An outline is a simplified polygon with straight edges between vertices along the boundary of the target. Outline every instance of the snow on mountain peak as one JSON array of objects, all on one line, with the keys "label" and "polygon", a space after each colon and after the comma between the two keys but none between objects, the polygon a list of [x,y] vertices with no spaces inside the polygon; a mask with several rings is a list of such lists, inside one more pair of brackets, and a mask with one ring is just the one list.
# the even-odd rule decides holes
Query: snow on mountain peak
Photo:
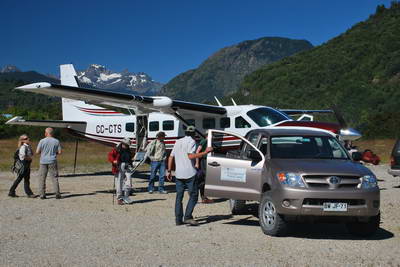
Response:
[{"label": "snow on mountain peak", "polygon": [[93,87],[105,89],[130,89],[140,94],[149,95],[156,95],[162,87],[162,84],[154,81],[148,74],[141,72],[136,74],[130,72],[126,69],[121,72],[117,72],[106,69],[106,67],[102,65],[96,64],[91,64],[87,69],[82,71],[78,71],[78,78],[81,82]]}]

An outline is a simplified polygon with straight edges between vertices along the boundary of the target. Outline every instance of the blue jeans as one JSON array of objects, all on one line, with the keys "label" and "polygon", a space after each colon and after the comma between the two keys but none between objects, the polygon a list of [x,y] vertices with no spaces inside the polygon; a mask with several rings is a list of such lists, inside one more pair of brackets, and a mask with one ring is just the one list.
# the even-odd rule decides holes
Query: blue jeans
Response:
[{"label": "blue jeans", "polygon": [[157,171],[159,171],[159,183],[158,190],[160,191],[164,191],[165,167],[165,161],[163,160],[161,161],[151,161],[151,171],[150,178],[148,186],[148,190],[149,192],[154,190],[154,185],[156,177]]},{"label": "blue jeans", "polygon": [[184,191],[186,187],[187,189],[190,197],[186,207],[184,218],[185,220],[190,219],[192,219],[192,213],[196,204],[197,204],[198,198],[198,189],[197,182],[195,176],[188,179],[176,179],[176,193],[175,212],[176,222],[182,222],[183,216],[183,207],[182,203],[184,195]]}]

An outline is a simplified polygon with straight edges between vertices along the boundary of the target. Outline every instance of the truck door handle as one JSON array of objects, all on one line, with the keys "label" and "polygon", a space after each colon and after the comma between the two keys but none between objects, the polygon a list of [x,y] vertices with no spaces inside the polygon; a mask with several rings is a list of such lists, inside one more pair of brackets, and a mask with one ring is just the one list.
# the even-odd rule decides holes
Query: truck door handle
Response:
[{"label": "truck door handle", "polygon": [[217,167],[221,165],[219,163],[214,161],[215,162],[209,163],[207,164],[214,167]]}]

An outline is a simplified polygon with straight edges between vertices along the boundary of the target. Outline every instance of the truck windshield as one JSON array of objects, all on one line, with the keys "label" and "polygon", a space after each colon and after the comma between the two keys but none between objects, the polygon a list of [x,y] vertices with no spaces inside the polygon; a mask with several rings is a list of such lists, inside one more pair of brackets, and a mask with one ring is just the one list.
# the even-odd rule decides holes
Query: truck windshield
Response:
[{"label": "truck windshield", "polygon": [[288,116],[271,108],[263,107],[248,111],[247,114],[258,126],[263,127],[271,125],[281,121],[288,120],[292,120]]},{"label": "truck windshield", "polygon": [[270,148],[271,158],[278,158],[291,159],[295,158],[312,159],[349,159],[347,154],[342,146],[336,139],[332,137],[322,136],[277,136],[275,137],[271,137],[271,144]]}]

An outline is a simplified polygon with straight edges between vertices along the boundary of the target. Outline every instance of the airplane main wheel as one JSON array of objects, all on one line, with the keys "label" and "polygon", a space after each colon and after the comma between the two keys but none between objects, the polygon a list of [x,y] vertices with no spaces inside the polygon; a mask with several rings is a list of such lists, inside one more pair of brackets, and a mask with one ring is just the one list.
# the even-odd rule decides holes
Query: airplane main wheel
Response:
[{"label": "airplane main wheel", "polygon": [[246,201],[244,200],[239,200],[229,199],[229,204],[230,210],[233,215],[239,215],[244,213],[246,209]]}]

